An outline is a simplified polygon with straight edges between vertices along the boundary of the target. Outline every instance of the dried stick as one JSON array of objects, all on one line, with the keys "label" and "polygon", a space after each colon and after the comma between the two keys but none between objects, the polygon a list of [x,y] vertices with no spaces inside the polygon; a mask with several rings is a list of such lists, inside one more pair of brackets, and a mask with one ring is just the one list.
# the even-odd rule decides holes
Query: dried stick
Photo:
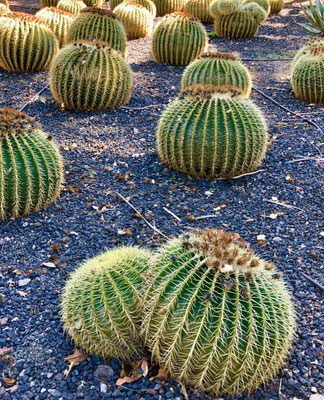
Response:
[{"label": "dried stick", "polygon": [[306,158],[302,158],[290,161],[287,161],[287,163],[293,163],[301,161],[307,161],[311,160],[319,162],[324,162],[324,158],[318,157],[320,158],[308,157],[304,157]]},{"label": "dried stick", "polygon": [[204,216],[195,217],[195,220],[198,220],[212,218],[217,218],[220,216],[218,215],[202,215]]},{"label": "dried stick", "polygon": [[300,272],[303,277],[310,282],[315,286],[321,290],[323,293],[324,291],[324,286],[319,283],[310,277],[306,274],[302,272]]},{"label": "dried stick", "polygon": [[181,222],[181,219],[171,211],[165,207],[163,207],[164,210],[172,216],[178,221]]},{"label": "dried stick", "polygon": [[280,58],[276,59],[274,58],[272,59],[241,59],[241,61],[248,62],[266,62],[271,61],[269,62],[274,61],[290,61],[294,59],[292,58]]},{"label": "dried stick", "polygon": [[289,209],[292,208],[297,209],[301,211],[305,211],[304,210],[295,206],[290,205],[277,201],[266,199],[262,199],[265,201],[273,204],[282,206]]},{"label": "dried stick", "polygon": [[22,107],[21,107],[19,111],[21,111],[21,112],[29,106],[29,104],[30,104],[37,99],[40,94],[41,94],[49,87],[50,83],[47,83],[49,84],[45,84],[47,85],[45,86],[38,92],[33,96],[31,100],[30,100]]}]

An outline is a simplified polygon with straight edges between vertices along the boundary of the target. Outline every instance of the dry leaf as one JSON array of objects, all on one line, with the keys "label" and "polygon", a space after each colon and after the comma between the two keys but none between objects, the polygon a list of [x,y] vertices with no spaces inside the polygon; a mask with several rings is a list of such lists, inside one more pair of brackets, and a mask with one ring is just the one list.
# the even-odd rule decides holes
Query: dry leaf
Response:
[{"label": "dry leaf", "polygon": [[9,348],[5,346],[1,348],[0,349],[0,357],[6,354],[8,354],[12,352],[13,350],[13,348],[11,347]]},{"label": "dry leaf", "polygon": [[189,400],[189,399],[186,389],[185,385],[182,383],[181,382],[182,393],[185,399],[185,400]]},{"label": "dry leaf", "polygon": [[149,380],[152,381],[156,379],[157,378],[163,378],[167,381],[168,381],[168,377],[167,373],[164,369],[160,368],[157,375],[150,378]]},{"label": "dry leaf", "polygon": [[15,362],[10,368],[8,373],[8,377],[5,376],[3,371],[2,376],[3,380],[7,386],[11,386],[15,385],[16,381],[17,381],[17,377],[13,377],[12,372],[13,368],[14,369],[16,365]]},{"label": "dry leaf", "polygon": [[67,377],[73,368],[73,367],[77,365],[81,362],[86,360],[87,356],[84,354],[82,350],[74,348],[74,353],[68,356],[63,360],[68,361],[69,365],[68,369],[64,371],[64,376]]},{"label": "dry leaf", "polygon": [[7,317],[2,317],[4,318],[0,318],[0,325],[5,325],[7,323],[8,319]]},{"label": "dry leaf", "polygon": [[146,356],[142,361],[140,369],[141,368],[143,372],[142,374],[144,378],[145,377],[146,377],[149,371],[149,367],[148,362],[146,358]]},{"label": "dry leaf", "polygon": [[20,296],[25,297],[26,297],[28,293],[26,292],[21,291],[17,290],[17,292]]},{"label": "dry leaf", "polygon": [[130,383],[135,381],[139,379],[139,378],[134,377],[136,376],[132,376],[130,377],[127,376],[123,378],[119,378],[116,383],[116,386],[120,386],[124,384],[125,383]]}]

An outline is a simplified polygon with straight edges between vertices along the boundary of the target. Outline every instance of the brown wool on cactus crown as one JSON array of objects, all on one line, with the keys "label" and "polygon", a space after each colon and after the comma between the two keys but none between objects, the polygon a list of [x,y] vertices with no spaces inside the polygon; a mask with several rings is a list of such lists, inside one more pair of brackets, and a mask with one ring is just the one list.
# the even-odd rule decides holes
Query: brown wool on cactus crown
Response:
[{"label": "brown wool on cactus crown", "polygon": [[30,14],[21,12],[11,12],[10,14],[6,15],[6,17],[12,19],[16,19],[30,23],[33,23],[45,26],[46,27],[50,28],[50,26],[40,18],[35,16],[35,15]]},{"label": "brown wool on cactus crown", "polygon": [[180,19],[194,21],[200,22],[200,19],[197,18],[188,13],[179,11],[168,14],[166,15],[161,19],[165,20],[170,18],[171,19]]},{"label": "brown wool on cactus crown", "polygon": [[52,7],[46,7],[41,10],[43,10],[50,11],[54,13],[67,16],[72,17],[74,17],[74,14],[64,10],[56,8],[57,7],[50,6]]},{"label": "brown wool on cactus crown", "polygon": [[10,133],[20,133],[27,130],[35,128],[39,128],[39,126],[35,121],[35,119],[20,111],[15,109],[5,108],[0,108],[0,139],[4,135]]},{"label": "brown wool on cactus crown", "polygon": [[213,98],[219,95],[226,95],[226,97],[237,97],[244,96],[242,89],[241,88],[230,85],[215,86],[210,84],[195,84],[185,88],[180,95],[188,95],[206,98]]},{"label": "brown wool on cactus crown", "polygon": [[119,19],[116,14],[115,14],[110,10],[105,9],[96,7],[89,7],[82,9],[80,12],[80,14],[85,13],[90,13],[99,15],[109,17],[113,19]]},{"label": "brown wool on cactus crown", "polygon": [[85,39],[80,39],[73,42],[72,43],[75,47],[79,48],[85,51],[92,50],[93,48],[97,48],[97,50],[112,51],[114,51],[115,50],[111,48],[108,42],[102,41],[93,41]]},{"label": "brown wool on cactus crown", "polygon": [[213,58],[229,60],[237,61],[238,59],[234,54],[227,52],[206,52],[199,56],[198,58]]},{"label": "brown wool on cactus crown", "polygon": [[323,43],[319,43],[310,47],[309,52],[311,55],[316,56],[324,56],[324,41]]}]

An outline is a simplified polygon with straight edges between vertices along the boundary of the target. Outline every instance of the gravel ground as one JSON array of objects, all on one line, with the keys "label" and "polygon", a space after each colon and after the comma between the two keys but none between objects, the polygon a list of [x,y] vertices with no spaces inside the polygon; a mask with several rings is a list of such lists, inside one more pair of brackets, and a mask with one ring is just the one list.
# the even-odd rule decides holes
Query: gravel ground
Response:
[{"label": "gravel ground", "polygon": [[[276,380],[250,396],[242,395],[237,399],[309,399],[312,394],[324,395],[323,345],[324,339],[323,294],[300,275],[303,271],[322,284],[323,236],[320,177],[322,172],[319,160],[323,139],[318,130],[276,106],[254,91],[252,97],[266,114],[272,139],[261,173],[231,181],[211,181],[194,179],[166,169],[160,164],[155,148],[155,128],[162,109],[179,91],[182,68],[155,64],[151,59],[149,38],[129,42],[128,59],[134,72],[135,89],[131,102],[121,109],[99,113],[77,113],[63,112],[56,108],[48,89],[26,111],[38,119],[60,146],[65,160],[65,187],[59,200],[49,208],[20,220],[0,221],[0,348],[12,348],[12,352],[0,358],[0,370],[8,377],[10,367],[14,362],[13,377],[19,374],[16,384],[10,388],[1,381],[0,398],[17,400],[66,399],[184,399],[180,384],[172,381],[168,384],[158,379],[151,381],[147,377],[122,387],[115,386],[122,367],[115,359],[105,366],[103,360],[91,357],[74,368],[66,379],[63,374],[67,367],[64,358],[73,352],[73,345],[64,334],[58,313],[59,297],[66,278],[81,261],[116,245],[144,244],[154,248],[163,240],[135,216],[133,210],[116,196],[116,190],[127,198],[154,224],[167,235],[172,236],[190,228],[221,227],[241,234],[259,254],[278,265],[291,289],[298,314],[298,336],[288,362]],[[303,19],[298,5],[289,6],[278,16],[272,16],[261,26],[258,37],[244,41],[211,39],[209,50],[238,51],[243,59],[272,58],[278,61],[264,62],[246,61],[253,74],[254,85],[280,103],[323,126],[323,107],[301,103],[294,96],[289,85],[289,62],[279,59],[292,57],[309,36],[294,23]],[[19,108],[47,83],[48,73],[16,75],[0,71],[0,105]],[[210,399],[214,396],[188,390],[189,399]],[[36,3],[14,1],[16,9],[32,9]],[[57,268],[46,268],[41,263],[55,261]],[[265,235],[264,243],[258,242],[257,235]],[[177,215],[181,222],[167,213],[166,209]],[[268,217],[278,212],[276,220]],[[196,219],[207,214],[214,217]],[[206,28],[212,32],[212,24]],[[157,371],[153,368],[149,376]]]}]

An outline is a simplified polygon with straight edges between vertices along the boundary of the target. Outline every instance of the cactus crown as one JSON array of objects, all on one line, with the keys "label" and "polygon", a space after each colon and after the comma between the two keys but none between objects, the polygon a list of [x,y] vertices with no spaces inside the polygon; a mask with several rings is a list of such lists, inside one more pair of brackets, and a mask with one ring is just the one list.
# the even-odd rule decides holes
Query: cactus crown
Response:
[{"label": "cactus crown", "polygon": [[7,17],[11,18],[12,19],[17,19],[25,22],[38,24],[42,25],[46,27],[51,27],[45,21],[38,17],[34,15],[26,13],[20,12],[11,12]]},{"label": "cactus crown", "polygon": [[122,2],[123,6],[134,6],[141,9],[146,9],[143,5],[139,4],[134,1],[127,0]]},{"label": "cactus crown", "polygon": [[105,16],[114,19],[119,19],[116,14],[115,14],[110,10],[100,8],[96,7],[88,7],[83,9],[80,11],[80,15],[82,13],[91,13],[96,14],[101,16]]},{"label": "cactus crown", "polygon": [[71,44],[77,48],[79,48],[83,52],[87,52],[92,51],[93,47],[95,47],[99,50],[108,50],[109,52],[114,51],[109,45],[107,42],[103,41],[98,41],[94,42],[89,40],[84,39],[80,39],[73,42]]},{"label": "cactus crown", "polygon": [[197,58],[213,58],[229,60],[237,61],[238,59],[234,54],[227,52],[206,52],[201,55]]},{"label": "cactus crown", "polygon": [[35,128],[39,126],[33,118],[24,113],[14,109],[6,108],[0,108],[0,140],[5,134],[16,133],[21,133],[24,131]]},{"label": "cactus crown", "polygon": [[73,16],[75,15],[65,10],[60,9],[56,7],[50,6],[52,7],[46,7],[41,10],[43,10],[50,11],[54,13],[67,16],[71,17],[75,17]]},{"label": "cactus crown", "polygon": [[190,86],[189,86],[182,90],[181,95],[191,95],[191,96],[211,99],[225,94],[226,97],[234,97],[243,96],[243,92],[241,88],[235,86],[229,85],[216,86],[208,84],[195,84]]},{"label": "cactus crown", "polygon": [[169,18],[175,19],[174,18],[185,20],[196,21],[200,22],[200,19],[197,18],[188,13],[179,11],[168,14],[163,17],[164,21],[165,20]]},{"label": "cactus crown", "polygon": [[317,43],[317,44],[310,47],[309,52],[311,55],[316,56],[324,56],[324,42],[322,43]]}]

